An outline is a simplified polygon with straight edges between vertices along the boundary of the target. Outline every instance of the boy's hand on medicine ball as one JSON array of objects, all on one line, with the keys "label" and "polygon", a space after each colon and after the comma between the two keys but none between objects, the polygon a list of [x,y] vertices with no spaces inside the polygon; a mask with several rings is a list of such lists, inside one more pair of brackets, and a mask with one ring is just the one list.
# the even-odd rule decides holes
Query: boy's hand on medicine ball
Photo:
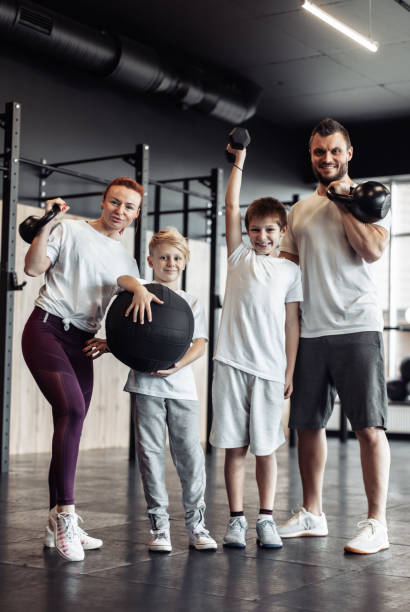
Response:
[{"label": "boy's hand on medicine ball", "polygon": [[157,377],[166,377],[176,372],[180,369],[175,363],[174,366],[171,368],[167,370],[160,370],[155,372],[151,372],[151,375]]}]

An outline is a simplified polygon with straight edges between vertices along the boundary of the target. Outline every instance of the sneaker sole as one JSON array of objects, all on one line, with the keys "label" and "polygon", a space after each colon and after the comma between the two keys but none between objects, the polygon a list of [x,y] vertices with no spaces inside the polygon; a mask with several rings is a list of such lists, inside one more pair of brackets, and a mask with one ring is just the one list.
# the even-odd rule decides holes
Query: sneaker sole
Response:
[{"label": "sneaker sole", "polygon": [[201,550],[216,551],[217,549],[217,545],[199,545],[189,544],[190,548],[197,550]]},{"label": "sneaker sole", "polygon": [[282,539],[286,539],[304,537],[324,537],[328,536],[328,531],[324,532],[314,532],[311,531],[307,532],[298,532],[294,534],[283,534],[279,532],[279,534]]},{"label": "sneaker sole", "polygon": [[239,548],[243,549],[246,548],[246,544],[239,543],[235,543],[223,542],[223,547],[230,548]]},{"label": "sneaker sole", "polygon": [[64,560],[72,562],[79,562],[84,560],[85,556],[84,554],[82,558],[74,559],[64,554],[58,547],[54,547],[57,552]]},{"label": "sneaker sole", "polygon": [[345,552],[353,553],[358,554],[373,554],[387,549],[391,546],[388,544],[377,548],[378,549],[367,550],[363,550],[348,546],[344,547]]},{"label": "sneaker sole", "polygon": [[157,553],[155,552],[163,553],[168,552],[166,553],[172,552],[172,547],[166,546],[159,546],[155,547],[149,546],[148,548],[150,552],[152,552]]},{"label": "sneaker sole", "polygon": [[258,538],[256,541],[258,546],[262,548],[282,548],[283,546],[283,544],[268,544],[262,543]]}]

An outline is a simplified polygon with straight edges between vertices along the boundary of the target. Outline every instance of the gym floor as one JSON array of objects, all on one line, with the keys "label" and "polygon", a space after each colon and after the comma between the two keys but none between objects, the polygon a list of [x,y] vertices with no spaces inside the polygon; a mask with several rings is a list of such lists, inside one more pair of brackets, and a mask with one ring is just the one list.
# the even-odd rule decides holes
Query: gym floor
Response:
[{"label": "gym floor", "polygon": [[[261,550],[256,546],[254,525],[258,508],[253,457],[248,458],[245,509],[250,527],[245,550],[223,549],[221,543],[228,515],[223,478],[223,451],[208,457],[207,526],[220,545],[217,552],[199,552],[188,548],[181,504],[179,483],[170,459],[168,465],[173,552],[169,554],[150,553],[146,547],[149,531],[137,467],[128,463],[126,451],[115,449],[83,452],[80,457],[77,479],[77,510],[85,520],[84,528],[91,534],[103,538],[104,546],[101,550],[87,552],[84,562],[70,563],[60,558],[55,551],[43,549],[42,538],[46,515],[48,455],[28,455],[12,458],[10,473],[0,477],[0,601],[3,612],[90,611],[115,611],[158,610],[193,612],[207,610],[246,612],[260,611],[289,612],[293,610],[333,612],[342,606],[350,612],[401,610],[410,610],[410,482],[408,478],[408,442],[391,441],[392,463],[388,518],[391,548],[375,555],[363,556],[343,553],[343,546],[366,513],[357,442],[351,439],[344,445],[332,437],[329,441],[329,455],[325,481],[325,504],[330,534],[328,538],[304,538],[285,541],[281,550]],[[284,445],[278,452],[279,475],[275,518],[280,523],[301,500],[296,451]]]}]

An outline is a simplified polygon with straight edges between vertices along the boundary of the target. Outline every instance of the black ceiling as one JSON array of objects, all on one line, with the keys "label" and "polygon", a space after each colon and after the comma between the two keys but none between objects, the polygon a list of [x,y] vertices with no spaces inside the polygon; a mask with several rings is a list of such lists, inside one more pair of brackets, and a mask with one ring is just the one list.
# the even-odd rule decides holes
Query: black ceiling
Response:
[{"label": "black ceiling", "polygon": [[[264,89],[257,112],[269,121],[287,126],[310,123],[327,115],[349,122],[376,121],[410,118],[410,10],[410,3],[394,0],[372,0],[372,37],[380,43],[379,52],[370,53],[303,10],[300,0],[117,0],[69,0],[39,0],[40,4],[94,26],[123,34],[161,50],[182,52],[187,56],[231,70],[254,81]],[[369,31],[369,0],[316,0],[323,9],[366,35]]]}]

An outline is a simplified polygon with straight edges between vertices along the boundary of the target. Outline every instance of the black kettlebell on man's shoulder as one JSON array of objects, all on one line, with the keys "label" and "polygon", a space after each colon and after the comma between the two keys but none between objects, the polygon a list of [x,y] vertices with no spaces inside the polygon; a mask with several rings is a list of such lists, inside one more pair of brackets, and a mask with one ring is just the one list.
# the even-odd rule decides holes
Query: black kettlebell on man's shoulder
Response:
[{"label": "black kettlebell on man's shoulder", "polygon": [[350,212],[360,221],[364,223],[371,223],[383,219],[387,214],[391,207],[390,192],[385,185],[375,181],[369,181],[358,185],[350,190],[350,194],[341,194],[337,193],[331,188],[327,190],[327,196],[330,200],[339,202],[345,204]]},{"label": "black kettlebell on man's shoulder", "polygon": [[19,233],[22,239],[26,242],[31,244],[34,238],[43,226],[52,220],[61,210],[60,206],[56,202],[50,211],[41,217],[35,216],[30,216],[23,221],[19,226]]}]

